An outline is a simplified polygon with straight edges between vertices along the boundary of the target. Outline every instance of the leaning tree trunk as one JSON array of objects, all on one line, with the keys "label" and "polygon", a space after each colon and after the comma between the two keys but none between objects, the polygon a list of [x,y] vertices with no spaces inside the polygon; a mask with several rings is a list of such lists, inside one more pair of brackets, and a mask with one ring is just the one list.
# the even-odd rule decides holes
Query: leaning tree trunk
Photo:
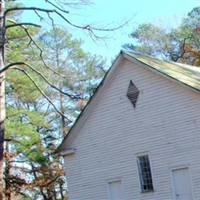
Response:
[{"label": "leaning tree trunk", "polygon": [[[3,161],[4,143],[4,136],[5,130],[4,126],[5,114],[5,73],[3,72],[4,73],[0,73],[0,200],[2,200],[4,199],[3,186]],[[4,0],[0,0],[0,71],[4,66],[4,51],[5,33],[5,23],[3,12],[4,14],[4,7],[5,3]]]}]

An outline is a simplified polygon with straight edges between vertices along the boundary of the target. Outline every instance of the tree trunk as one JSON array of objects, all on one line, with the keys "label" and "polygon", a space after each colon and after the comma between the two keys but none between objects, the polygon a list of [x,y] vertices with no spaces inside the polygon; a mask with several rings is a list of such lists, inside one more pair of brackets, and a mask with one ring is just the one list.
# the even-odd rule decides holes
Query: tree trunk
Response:
[{"label": "tree trunk", "polygon": [[5,198],[6,200],[10,200],[12,199],[11,196],[12,196],[11,192],[10,171],[11,167],[10,162],[10,156],[7,154],[9,154],[9,146],[8,141],[5,146],[7,155],[6,158],[4,155],[4,165],[5,163],[4,169],[5,167],[4,171],[5,187],[4,192]]},{"label": "tree trunk", "polygon": [[[3,190],[4,186],[3,181],[3,152],[4,148],[3,150],[4,132],[4,121],[3,121],[1,122],[0,123],[0,200],[1,200],[5,199],[2,197],[4,196],[3,193],[4,195]],[[2,103],[0,99],[0,101],[0,114],[2,111],[1,105]],[[1,87],[0,89],[1,91]],[[1,100],[1,96],[0,98]],[[1,119],[1,115],[0,117]]]},{"label": "tree trunk", "polygon": [[[4,144],[4,137],[5,129],[4,125],[5,115],[5,74],[4,72],[0,74],[0,200],[3,200],[4,198],[3,187],[4,189],[3,178],[3,162]],[[0,68],[1,70],[4,66],[4,51],[5,33],[5,27],[3,15],[4,9],[4,4],[5,6],[4,0],[0,0],[0,40]]]},{"label": "tree trunk", "polygon": [[[3,159],[4,147],[4,143],[5,123],[4,124],[5,116],[5,79],[5,74],[3,73],[4,74],[0,74],[0,200],[3,200]],[[2,58],[0,55],[0,64],[2,67]]]}]

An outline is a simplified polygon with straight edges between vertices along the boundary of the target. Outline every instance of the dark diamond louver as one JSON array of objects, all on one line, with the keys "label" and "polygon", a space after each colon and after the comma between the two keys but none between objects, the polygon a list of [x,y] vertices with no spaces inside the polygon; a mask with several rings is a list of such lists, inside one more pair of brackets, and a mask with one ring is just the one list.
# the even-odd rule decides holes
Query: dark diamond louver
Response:
[{"label": "dark diamond louver", "polygon": [[137,100],[139,94],[139,90],[138,89],[132,81],[131,79],[129,85],[127,92],[127,94],[126,94],[129,99],[133,105],[134,107],[135,108]]}]

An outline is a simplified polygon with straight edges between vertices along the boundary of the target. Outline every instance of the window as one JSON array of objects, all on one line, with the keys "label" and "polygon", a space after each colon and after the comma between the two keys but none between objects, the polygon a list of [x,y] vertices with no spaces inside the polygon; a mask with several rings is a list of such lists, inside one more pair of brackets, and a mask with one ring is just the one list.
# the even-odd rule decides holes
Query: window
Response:
[{"label": "window", "polygon": [[153,191],[153,184],[151,170],[149,159],[149,156],[147,155],[141,155],[143,156],[138,156],[137,159],[138,168],[140,179],[141,188],[142,192],[149,192]]}]

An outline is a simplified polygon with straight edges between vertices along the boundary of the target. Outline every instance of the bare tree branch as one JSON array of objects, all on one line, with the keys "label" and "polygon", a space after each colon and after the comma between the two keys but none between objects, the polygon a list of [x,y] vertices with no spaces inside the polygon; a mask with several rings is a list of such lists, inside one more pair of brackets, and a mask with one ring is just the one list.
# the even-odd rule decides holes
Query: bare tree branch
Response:
[{"label": "bare tree branch", "polygon": [[55,105],[50,99],[41,89],[38,85],[26,71],[18,67],[14,67],[11,69],[15,69],[20,71],[24,73],[34,85],[43,96],[53,107],[56,111],[57,112],[63,117],[69,121],[69,123],[72,122],[70,119],[61,112],[59,111]]},{"label": "bare tree branch", "polygon": [[[32,41],[35,46],[36,46],[40,53],[40,57],[42,61],[42,62],[47,69],[48,69],[59,76],[63,78],[67,78],[64,76],[63,76],[56,71],[50,68],[45,62],[43,58],[43,51],[41,47],[39,45],[33,38],[29,32],[29,30],[24,26],[17,23],[17,25],[24,29],[26,33],[30,40],[29,45]],[[11,22],[15,23],[14,21]],[[30,25],[29,22],[28,24]]]},{"label": "bare tree branch", "polygon": [[35,9],[34,11],[35,13],[40,19],[41,22],[43,20],[43,16],[42,18],[41,16]]},{"label": "bare tree branch", "polygon": [[16,63],[11,63],[0,69],[0,74],[4,72],[10,68],[17,65],[22,65],[25,63],[23,62],[14,62]]},{"label": "bare tree branch", "polygon": [[70,12],[68,11],[67,11],[61,8],[55,4],[48,0],[46,0],[44,1],[50,4],[54,7],[63,12],[68,14]]},{"label": "bare tree branch", "polygon": [[29,161],[27,160],[11,160],[13,161],[9,161],[9,163],[25,163]]},{"label": "bare tree branch", "polygon": [[51,20],[52,26],[54,28],[55,28],[55,24],[53,18],[49,15],[51,14],[47,13],[50,20]]},{"label": "bare tree branch", "polygon": [[51,9],[45,9],[34,7],[12,7],[14,8],[10,8],[6,9],[2,18],[6,18],[6,15],[10,12],[20,10],[24,10],[35,11],[39,11],[47,13],[52,13],[55,11]]},{"label": "bare tree branch", "polygon": [[15,23],[17,24],[7,25],[6,25],[5,29],[6,27],[6,29],[18,26],[25,26],[23,25],[33,26],[41,28],[41,26],[37,24],[31,23]]},{"label": "bare tree branch", "polygon": [[21,142],[17,140],[12,137],[13,138],[5,138],[4,141],[9,142],[13,141],[12,142],[23,144]]},{"label": "bare tree branch", "polygon": [[72,95],[61,90],[51,83],[50,83],[48,79],[37,70],[33,67],[27,63],[23,62],[15,62],[17,63],[12,63],[5,66],[4,68],[0,70],[0,74],[1,73],[15,66],[24,65],[30,68],[31,69],[45,80],[46,83],[54,89],[63,94],[67,96],[72,99],[79,99],[79,94],[78,96]]},{"label": "bare tree branch", "polygon": [[[64,14],[68,11],[64,11],[61,9],[55,10],[57,9],[44,9],[36,7],[12,7],[14,8],[7,9],[4,13],[4,19],[6,15],[6,14],[12,11],[20,10],[24,10],[37,11],[44,12],[48,14],[49,17],[50,13],[54,13],[59,16],[70,25],[79,29],[81,29],[86,30],[96,38],[98,38],[98,36],[93,32],[96,31],[114,31],[121,28],[127,24],[130,20],[126,21],[122,24],[116,27],[112,28],[99,28],[93,27],[89,25],[85,25],[85,26],[78,25],[73,23],[64,16]],[[51,3],[47,0],[45,0],[49,3]],[[56,5],[53,7],[57,8]],[[57,11],[60,10],[61,12]],[[40,16],[39,16],[40,18],[42,17]],[[52,5],[54,5],[53,3]]]}]

